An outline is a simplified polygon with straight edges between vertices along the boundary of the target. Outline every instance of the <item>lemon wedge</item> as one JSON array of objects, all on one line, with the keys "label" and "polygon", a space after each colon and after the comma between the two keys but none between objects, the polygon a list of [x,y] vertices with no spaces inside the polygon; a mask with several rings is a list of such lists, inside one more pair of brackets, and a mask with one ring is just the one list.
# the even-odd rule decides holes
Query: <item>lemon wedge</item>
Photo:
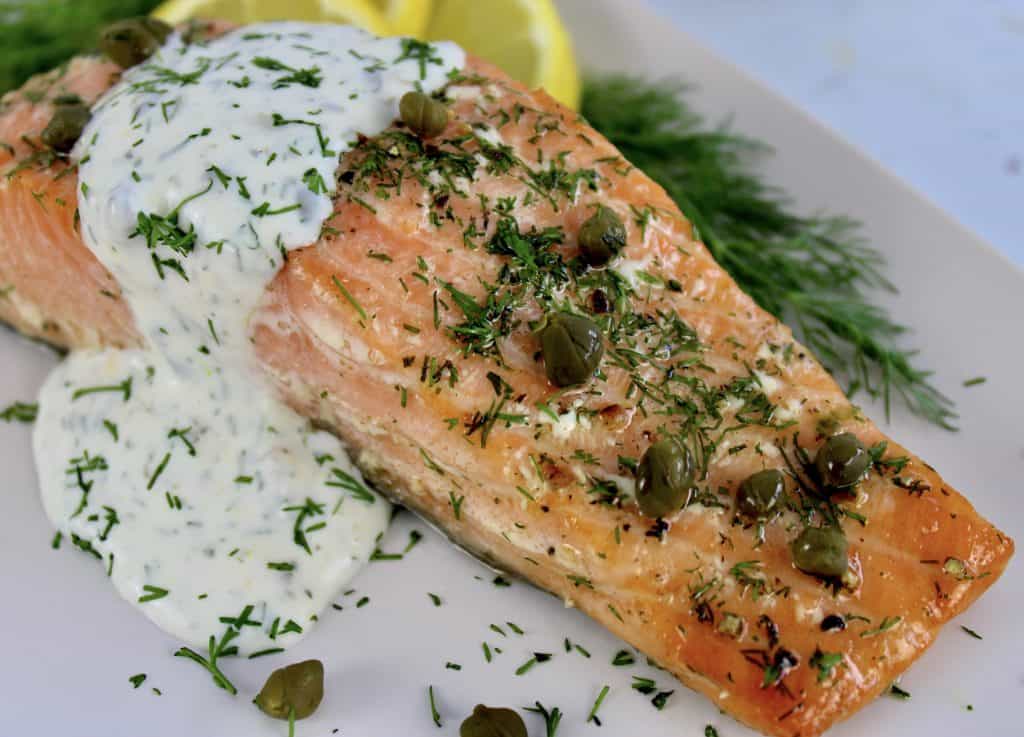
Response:
[{"label": "lemon wedge", "polygon": [[511,76],[531,86],[544,88],[559,101],[573,109],[577,108],[580,98],[580,81],[570,39],[551,0],[436,0],[433,13],[425,33],[428,40],[453,40],[471,52],[495,64]]},{"label": "lemon wedge", "polygon": [[471,52],[495,64],[513,77],[533,87],[544,87],[553,97],[575,110],[580,100],[580,80],[570,39],[551,0],[167,0],[154,11],[155,16],[170,23],[178,23],[196,17],[221,19],[241,23],[284,19],[333,22],[353,24],[379,35],[407,35],[436,40],[453,40]]},{"label": "lemon wedge", "polygon": [[194,18],[220,19],[240,23],[279,20],[325,21],[355,25],[379,35],[389,35],[391,28],[381,13],[370,0],[169,0],[161,4],[152,14],[169,23],[175,24]]},{"label": "lemon wedge", "polygon": [[433,5],[433,0],[371,0],[372,5],[377,9],[387,23],[393,34],[417,37],[422,37],[430,17]]}]

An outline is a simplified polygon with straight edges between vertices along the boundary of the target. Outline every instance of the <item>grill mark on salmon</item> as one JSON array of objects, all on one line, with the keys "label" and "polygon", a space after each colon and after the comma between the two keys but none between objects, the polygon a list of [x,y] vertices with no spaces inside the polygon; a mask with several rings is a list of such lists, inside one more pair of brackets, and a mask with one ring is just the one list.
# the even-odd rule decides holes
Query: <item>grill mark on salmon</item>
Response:
[{"label": "grill mark on salmon", "polygon": [[[525,578],[580,608],[738,719],[769,735],[816,736],[884,691],[932,643],[942,624],[965,609],[999,577],[1013,551],[1013,542],[985,520],[931,467],[888,438],[852,405],[826,371],[793,339],[790,330],[754,304],[715,262],[661,187],[623,161],[610,143],[543,92],[527,90],[484,62],[473,60],[450,88],[452,119],[445,134],[416,152],[401,125],[358,145],[341,159],[335,213],[318,242],[291,254],[250,323],[256,356],[291,406],[344,438],[368,479],[484,559]],[[568,264],[577,253],[576,233],[598,202],[614,210],[625,223],[629,244],[612,269],[649,272],[624,299],[628,312],[687,326],[702,347],[644,361],[639,371],[700,411],[715,391],[739,380],[757,408],[728,393],[710,411],[721,416],[698,501],[661,525],[642,517],[629,499],[630,473],[619,457],[638,459],[668,417],[630,388],[634,374],[606,356],[599,379],[580,389],[561,392],[547,382],[534,328],[544,309],[530,296],[513,311],[495,351],[473,352],[451,332],[465,318],[447,285],[481,303],[509,265],[509,257],[487,251],[503,218],[511,215],[520,234],[560,228],[563,241],[551,247]],[[79,239],[75,210],[77,177],[69,162],[48,156],[37,141],[57,94],[74,92],[90,103],[117,78],[113,66],[88,56],[31,81],[0,104],[0,233],[0,318],[23,332],[67,348],[138,345],[139,339],[115,282]],[[884,458],[907,457],[902,469],[878,467],[842,505],[855,514],[842,520],[859,580],[851,589],[832,587],[794,568],[788,544],[803,525],[793,509],[767,526],[760,545],[754,528],[735,519],[733,497],[741,480],[761,468],[784,468],[801,446],[812,454],[828,433],[852,431],[869,447],[887,441]],[[856,615],[841,632],[821,632],[820,621],[833,612]],[[812,661],[817,650],[842,656],[824,680]],[[594,296],[556,290],[556,300],[573,299],[581,310],[594,310]],[[695,383],[664,378],[668,363],[693,359],[673,374]],[[593,492],[595,485],[615,482],[619,498]],[[557,167],[540,186],[530,177]],[[508,385],[501,416],[490,417]],[[737,422],[744,411],[766,421]],[[500,198],[518,198],[503,214]],[[427,159],[434,174],[417,169]]]}]

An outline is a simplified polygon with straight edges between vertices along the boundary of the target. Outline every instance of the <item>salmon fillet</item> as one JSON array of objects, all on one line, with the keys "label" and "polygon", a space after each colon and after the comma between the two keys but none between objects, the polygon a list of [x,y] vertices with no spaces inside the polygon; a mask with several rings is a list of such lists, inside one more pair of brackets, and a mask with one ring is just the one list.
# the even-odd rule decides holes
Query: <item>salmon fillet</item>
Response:
[{"label": "salmon fillet", "polygon": [[[757,306],[715,262],[663,189],[625,161],[608,141],[542,91],[529,91],[483,61],[472,59],[447,89],[453,115],[445,134],[425,144],[399,124],[348,151],[340,160],[335,211],[317,243],[291,253],[250,321],[255,357],[292,407],[345,439],[363,473],[391,498],[422,515],[481,558],[536,584],[584,611],[739,720],[768,735],[812,737],[880,695],[929,645],[945,622],[964,610],[1000,576],[1015,546],[927,464],[890,439],[849,402],[833,379],[780,322]],[[116,78],[116,68],[95,58],[80,58],[2,98],[0,117],[0,318],[24,333],[66,348],[137,345],[140,341],[117,285],[78,237],[75,166],[37,142],[57,94],[72,92],[93,102]],[[834,509],[850,542],[851,577],[840,587],[803,573],[793,565],[790,544],[807,521],[821,521],[821,505],[807,489],[803,464],[829,435],[851,431],[879,458],[855,494],[837,497]],[[535,328],[547,309],[569,304],[601,325],[607,348],[597,377],[582,387],[562,391],[547,381]],[[633,467],[660,431],[683,437],[701,469],[693,502],[664,521],[643,517],[633,500]],[[577,261],[579,228],[599,204],[614,210],[626,225],[627,247],[609,269],[586,271]],[[768,467],[787,471],[787,508],[762,531],[736,514],[735,490],[747,476]],[[841,613],[846,628],[825,630],[822,621]]]}]

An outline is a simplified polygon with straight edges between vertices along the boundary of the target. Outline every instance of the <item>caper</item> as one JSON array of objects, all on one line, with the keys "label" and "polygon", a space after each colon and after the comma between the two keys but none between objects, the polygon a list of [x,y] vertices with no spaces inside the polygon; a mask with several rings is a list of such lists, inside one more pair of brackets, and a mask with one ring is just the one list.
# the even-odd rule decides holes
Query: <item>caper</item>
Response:
[{"label": "caper", "polygon": [[785,487],[782,473],[775,469],[766,469],[750,476],[741,483],[737,496],[737,508],[740,514],[752,519],[765,519],[776,512]]},{"label": "caper", "polygon": [[142,17],[122,20],[105,27],[101,34],[99,44],[100,50],[115,63],[123,68],[132,67],[148,59],[160,46],[173,29],[165,23],[155,18]]},{"label": "caper", "polygon": [[819,481],[826,490],[836,490],[848,488],[858,483],[866,472],[871,462],[870,454],[857,437],[850,433],[841,433],[828,438],[818,451],[814,463]]},{"label": "caper", "polygon": [[303,719],[313,714],[322,701],[324,690],[324,671],[322,663],[318,660],[307,660],[278,669],[272,672],[254,702],[266,715],[279,719]]},{"label": "caper", "polygon": [[589,267],[602,267],[615,258],[626,245],[626,231],[621,219],[614,211],[600,204],[595,212],[582,224],[578,236],[581,257]]},{"label": "caper", "polygon": [[694,477],[693,459],[688,449],[675,440],[670,438],[660,440],[650,446],[644,454],[637,468],[636,496],[638,505],[643,514],[652,518],[661,518],[677,511],[685,506],[689,501],[693,491]]},{"label": "caper", "polygon": [[52,118],[41,133],[41,139],[44,144],[56,151],[64,153],[69,152],[80,137],[91,116],[89,108],[82,103],[75,104],[62,104],[55,107]]},{"label": "caper", "polygon": [[546,325],[540,333],[541,351],[548,379],[557,387],[566,387],[584,383],[590,379],[597,368],[604,351],[602,336],[598,326],[586,317],[560,312],[549,315]]},{"label": "caper", "polygon": [[516,711],[506,708],[494,708],[479,704],[474,709],[471,715],[462,722],[459,733],[460,737],[529,737],[526,728],[522,719]]},{"label": "caper", "polygon": [[830,526],[820,528],[806,527],[790,545],[795,565],[805,573],[830,578],[841,578],[846,571],[848,566],[846,537],[839,527]]},{"label": "caper", "polygon": [[401,119],[411,131],[421,138],[432,138],[443,132],[448,123],[448,111],[444,104],[421,92],[412,91],[403,95],[399,104]]},{"label": "caper", "polygon": [[834,614],[829,614],[823,618],[820,624],[820,628],[822,632],[842,631],[846,629],[846,621],[842,615]]}]

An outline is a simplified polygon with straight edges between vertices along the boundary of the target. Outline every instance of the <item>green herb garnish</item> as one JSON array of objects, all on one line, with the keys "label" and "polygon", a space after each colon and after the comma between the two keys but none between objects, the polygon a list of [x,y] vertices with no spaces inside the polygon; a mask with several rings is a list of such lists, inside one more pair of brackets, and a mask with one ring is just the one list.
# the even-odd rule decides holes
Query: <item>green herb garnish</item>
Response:
[{"label": "green herb garnish", "polygon": [[535,652],[532,657],[516,669],[515,674],[519,676],[523,675],[533,668],[535,665],[549,661],[552,657],[552,653],[547,653]]},{"label": "green herb garnish", "polygon": [[270,71],[287,71],[291,74],[276,79],[272,85],[272,89],[278,89],[297,84],[313,88],[319,87],[322,80],[320,67],[315,67],[300,69],[295,69],[275,59],[266,57],[254,57],[252,63],[259,68]]},{"label": "green herb garnish", "polygon": [[931,373],[915,364],[913,351],[902,348],[899,339],[907,328],[895,322],[886,310],[869,301],[872,289],[895,289],[882,274],[883,256],[863,241],[856,223],[842,216],[796,216],[786,196],[752,172],[750,160],[769,151],[765,145],[722,129],[710,129],[679,95],[680,87],[620,77],[590,80],[585,84],[581,112],[585,119],[619,148],[624,157],[664,187],[696,229],[716,261],[731,274],[741,288],[769,312],[797,327],[806,345],[832,370],[848,381],[850,395],[860,388],[883,400],[888,417],[894,398],[927,420],[950,430],[956,417],[952,402],[931,384]]},{"label": "green herb garnish", "polygon": [[279,653],[284,652],[284,648],[275,647],[273,648],[269,648],[251,653],[248,657],[248,659],[253,659]]},{"label": "green herb garnish", "polygon": [[651,703],[657,710],[661,711],[667,703],[669,697],[675,693],[671,690],[669,691],[663,691],[659,692],[651,699]]},{"label": "green herb garnish", "polygon": [[616,653],[611,662],[612,665],[620,667],[635,664],[635,657],[629,652],[625,650],[621,650]]},{"label": "green herb garnish", "polygon": [[418,63],[419,71],[419,77],[422,81],[426,76],[426,64],[431,63],[440,65],[442,61],[441,57],[437,55],[436,50],[431,44],[414,39],[404,37],[401,41],[402,48],[401,53],[394,61],[395,64],[408,59],[414,60]]},{"label": "green herb garnish", "polygon": [[428,687],[429,702],[432,720],[438,728],[442,727],[442,723],[436,705],[433,687],[432,685]]},{"label": "green herb garnish", "polygon": [[356,311],[364,321],[368,319],[366,312],[360,304],[344,286],[338,278],[334,275],[332,275],[333,282],[338,290],[345,299]]},{"label": "green herb garnish", "polygon": [[76,389],[72,394],[72,402],[82,397],[94,394],[111,392],[114,393],[121,392],[124,401],[128,401],[131,397],[132,393],[132,386],[133,380],[131,376],[119,383],[114,385],[101,385]]},{"label": "green herb garnish", "polygon": [[168,464],[172,454],[168,451],[163,457],[150,477],[146,489],[151,490],[160,476],[163,472]]},{"label": "green herb garnish", "polygon": [[335,467],[331,469],[332,478],[324,483],[328,486],[339,488],[349,492],[353,496],[361,501],[372,504],[376,502],[376,498],[367,488],[351,475]]},{"label": "green herb garnish", "polygon": [[594,702],[586,720],[587,723],[593,722],[599,726],[601,726],[601,722],[597,714],[599,709],[610,690],[610,686],[604,685]]},{"label": "green herb garnish", "polygon": [[908,700],[912,697],[910,693],[899,686],[898,682],[893,682],[887,691],[888,695],[900,700]]},{"label": "green herb garnish", "polygon": [[170,593],[168,590],[158,587],[144,584],[143,589],[146,593],[138,598],[138,603],[144,603],[166,597]]},{"label": "green herb garnish", "polygon": [[539,701],[535,701],[535,707],[523,707],[527,711],[532,712],[540,715],[545,720],[545,737],[555,737],[560,722],[563,715],[559,707],[553,707],[550,711],[543,706]]},{"label": "green herb garnish", "polygon": [[37,403],[28,403],[16,401],[0,411],[0,420],[11,422],[31,423],[35,421],[39,408]]},{"label": "green herb garnish", "polygon": [[902,617],[898,616],[891,617],[885,616],[878,627],[873,629],[863,631],[860,635],[863,638],[872,637],[885,632],[891,629],[897,625],[902,621]]},{"label": "green herb garnish", "polygon": [[182,647],[173,654],[177,657],[185,657],[199,664],[209,672],[216,685],[233,695],[237,695],[237,689],[219,668],[217,662],[220,657],[237,655],[238,647],[229,643],[238,636],[239,630],[229,627],[218,642],[212,634],[209,639],[208,650],[208,657],[204,657],[187,647]]},{"label": "green herb garnish", "polygon": [[828,680],[831,676],[835,667],[844,661],[841,653],[834,653],[826,652],[816,649],[810,660],[810,665],[818,670],[817,679],[817,683],[822,683]]},{"label": "green herb garnish", "polygon": [[633,676],[633,682],[630,687],[642,694],[648,695],[656,691],[657,685],[655,681],[648,678],[637,676]]},{"label": "green herb garnish", "polygon": [[303,524],[307,517],[322,515],[324,514],[324,505],[318,503],[307,497],[305,501],[302,505],[294,505],[283,508],[283,511],[296,513],[296,518],[293,527],[293,540],[295,544],[304,549],[308,554],[312,555],[312,551],[309,545],[306,533],[312,531],[312,528],[303,529]]}]

